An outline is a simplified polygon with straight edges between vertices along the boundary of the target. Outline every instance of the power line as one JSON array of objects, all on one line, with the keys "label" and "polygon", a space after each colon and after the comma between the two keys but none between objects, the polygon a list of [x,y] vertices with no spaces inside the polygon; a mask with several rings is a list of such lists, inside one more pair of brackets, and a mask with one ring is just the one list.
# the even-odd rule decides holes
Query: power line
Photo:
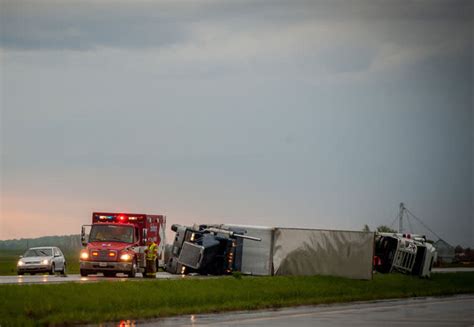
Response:
[{"label": "power line", "polygon": [[394,224],[397,220],[399,217],[398,213],[392,222],[389,226],[391,228],[392,228]]},{"label": "power line", "polygon": [[405,206],[403,202],[401,202],[399,206],[399,224],[398,231],[399,233],[403,233],[403,218],[405,211]]},{"label": "power line", "polygon": [[409,228],[410,226],[411,233],[415,233],[415,231],[411,223],[411,222],[410,218],[408,214],[406,214],[406,219],[408,222]]},{"label": "power line", "polygon": [[419,218],[413,214],[410,210],[406,209],[407,212],[415,219],[424,227],[435,236],[439,238],[437,239],[442,239],[439,235],[432,230]]}]

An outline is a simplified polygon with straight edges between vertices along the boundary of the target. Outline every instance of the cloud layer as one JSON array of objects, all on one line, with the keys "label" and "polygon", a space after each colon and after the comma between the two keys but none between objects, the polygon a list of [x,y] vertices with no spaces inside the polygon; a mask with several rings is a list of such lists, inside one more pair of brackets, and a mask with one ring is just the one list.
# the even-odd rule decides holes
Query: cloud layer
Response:
[{"label": "cloud layer", "polygon": [[219,221],[307,227],[357,229],[368,223],[373,227],[391,222],[401,200],[449,241],[470,244],[472,237],[472,150],[472,45],[472,1],[460,1],[237,1],[15,1],[3,0],[0,11],[2,68],[2,214],[26,222],[20,226],[2,217],[0,238],[45,234],[27,222],[51,216],[59,233],[77,233],[77,226],[87,221],[91,210],[165,211],[173,222]]}]

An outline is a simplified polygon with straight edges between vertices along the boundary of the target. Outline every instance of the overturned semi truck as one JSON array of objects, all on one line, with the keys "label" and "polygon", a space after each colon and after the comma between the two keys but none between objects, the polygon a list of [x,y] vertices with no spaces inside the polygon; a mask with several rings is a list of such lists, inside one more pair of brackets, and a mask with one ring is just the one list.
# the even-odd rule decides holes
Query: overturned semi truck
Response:
[{"label": "overturned semi truck", "polygon": [[429,277],[434,263],[436,260],[437,253],[435,248],[432,244],[428,243],[425,236],[411,234],[393,233],[377,233],[375,237],[375,245],[374,266],[375,270],[381,273],[388,273],[396,271],[406,274],[415,275],[421,277]]},{"label": "overturned semi truck", "polygon": [[174,242],[165,249],[165,268],[168,272],[176,274],[187,274],[191,273],[216,275],[227,274],[237,271],[245,274],[256,275],[328,275],[339,276],[356,279],[371,279],[373,271],[374,239],[374,232],[368,232],[306,229],[221,224],[217,225],[199,225],[189,226],[173,225],[172,229],[175,233]]},{"label": "overturned semi truck", "polygon": [[261,241],[260,238],[245,235],[246,231],[238,228],[221,228],[216,226],[206,225],[196,225],[189,227],[174,224],[171,228],[175,233],[173,244],[165,249],[165,253],[166,271],[175,274],[183,274],[192,273],[218,275],[227,274],[236,271],[241,271],[241,266],[243,246],[243,240],[256,241]]}]

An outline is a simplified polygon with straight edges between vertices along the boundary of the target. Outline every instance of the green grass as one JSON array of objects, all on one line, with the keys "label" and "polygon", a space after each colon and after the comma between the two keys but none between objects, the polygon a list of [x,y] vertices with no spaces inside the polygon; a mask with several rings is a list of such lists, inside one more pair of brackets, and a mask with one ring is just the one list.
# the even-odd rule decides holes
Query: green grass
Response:
[{"label": "green grass", "polygon": [[351,280],[342,278],[317,276],[309,277],[243,277],[239,279],[231,277],[208,279],[128,281],[122,282],[104,282],[83,284],[75,283],[40,285],[0,285],[0,325],[23,325],[79,323],[94,323],[126,319],[151,318],[182,314],[191,314],[232,310],[248,310],[264,308],[377,299],[474,293],[474,273],[433,274],[432,279],[423,279],[399,274],[375,275],[372,281]]},{"label": "green grass", "polygon": [[[19,256],[26,252],[22,250],[2,250],[0,253],[0,275],[17,275],[16,269],[16,265],[19,259]],[[75,274],[79,274],[79,257],[78,253],[65,253],[66,260],[68,273]]]},{"label": "green grass", "polygon": [[19,255],[23,254],[24,251],[18,251],[2,250],[0,253],[0,275],[12,275],[16,274],[16,264],[19,258]]}]

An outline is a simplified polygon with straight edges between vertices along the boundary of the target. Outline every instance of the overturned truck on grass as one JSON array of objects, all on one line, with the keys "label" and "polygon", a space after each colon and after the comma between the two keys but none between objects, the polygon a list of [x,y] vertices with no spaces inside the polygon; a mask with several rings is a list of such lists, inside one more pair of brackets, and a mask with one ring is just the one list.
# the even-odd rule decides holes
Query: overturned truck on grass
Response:
[{"label": "overturned truck on grass", "polygon": [[429,277],[434,263],[436,259],[437,252],[433,245],[427,242],[425,236],[397,233],[377,233],[375,237],[375,245],[374,266],[375,270],[381,273],[388,273],[396,271],[407,274],[423,277]]},{"label": "overturned truck on grass", "polygon": [[165,251],[166,270],[171,273],[180,274],[196,273],[218,275],[231,273],[237,271],[244,274],[257,275],[330,275],[358,279],[372,279],[373,268],[374,232],[368,232],[304,229],[221,224],[219,225],[196,225],[189,227],[178,225],[173,225],[172,230],[176,233],[173,243]]},{"label": "overturned truck on grass", "polygon": [[172,245],[165,250],[165,260],[166,264],[165,268],[169,273],[180,274],[193,273],[219,275],[226,274],[236,271],[241,271],[241,266],[243,243],[244,239],[251,241],[261,241],[261,239],[245,235],[245,230],[228,228],[220,228],[215,226],[203,225],[196,225],[192,227],[188,227],[179,225],[172,225],[172,229],[176,234]]},{"label": "overturned truck on grass", "polygon": [[399,272],[429,278],[437,250],[428,242],[424,236],[393,233],[381,233],[350,231],[251,226],[226,224],[218,225],[196,225],[189,227],[173,224],[172,229],[176,234],[173,242],[165,252],[165,268],[168,272],[176,274],[187,274],[192,273],[218,275],[240,272],[244,274],[265,276],[276,275],[325,275],[338,276],[355,279],[371,279],[374,271],[381,273]]}]

